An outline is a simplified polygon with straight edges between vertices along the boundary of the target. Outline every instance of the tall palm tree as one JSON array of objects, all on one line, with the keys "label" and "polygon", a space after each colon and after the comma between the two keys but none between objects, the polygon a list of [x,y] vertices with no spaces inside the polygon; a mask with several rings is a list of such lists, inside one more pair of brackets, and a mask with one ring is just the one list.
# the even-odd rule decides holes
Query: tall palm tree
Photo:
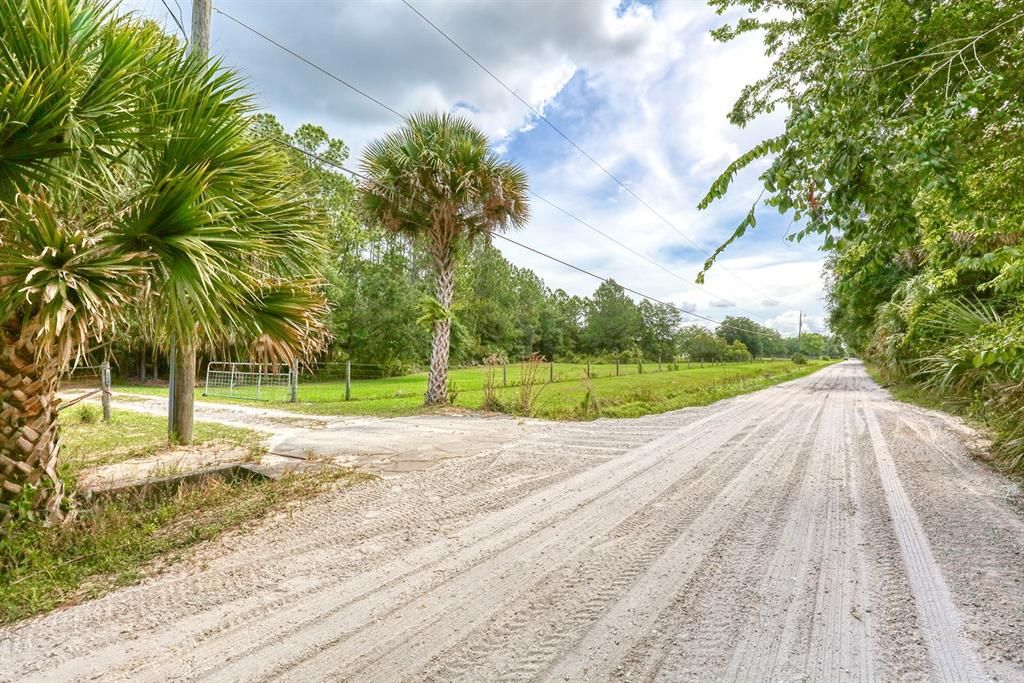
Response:
[{"label": "tall palm tree", "polygon": [[[173,340],[194,359],[195,348],[250,344],[263,354],[289,359],[316,347],[322,339],[322,301],[316,276],[306,265],[319,250],[320,225],[287,177],[285,157],[271,142],[249,133],[253,108],[237,77],[212,63],[186,56],[178,43],[153,24],[118,15],[95,0],[0,0],[0,165],[0,520],[8,515],[13,501],[26,502],[59,518],[64,490],[57,469],[59,449],[56,392],[61,371],[95,344],[119,333],[134,316],[145,320],[153,338],[167,348]],[[191,437],[191,419],[184,426],[184,441]]]},{"label": "tall palm tree", "polygon": [[365,177],[361,185],[363,207],[368,217],[379,222],[385,229],[423,244],[432,259],[436,273],[435,304],[432,308],[433,339],[428,387],[425,399],[429,406],[448,402],[447,385],[455,263],[459,252],[477,239],[489,239],[495,232],[522,227],[528,219],[527,180],[525,172],[514,164],[502,161],[490,148],[486,136],[464,117],[441,113],[410,115],[401,128],[367,146],[360,165]]}]

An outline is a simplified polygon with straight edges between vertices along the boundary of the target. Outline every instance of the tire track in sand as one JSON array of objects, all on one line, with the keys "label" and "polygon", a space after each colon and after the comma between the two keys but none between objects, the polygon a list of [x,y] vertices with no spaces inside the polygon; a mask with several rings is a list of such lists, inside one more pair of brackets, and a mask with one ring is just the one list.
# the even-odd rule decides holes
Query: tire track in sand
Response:
[{"label": "tire track in sand", "polygon": [[933,556],[927,537],[900,481],[890,451],[870,402],[862,401],[861,411],[866,423],[875,454],[882,485],[902,552],[906,573],[915,598],[935,677],[948,681],[986,680],[973,647],[962,637],[962,618]]},{"label": "tire track in sand", "polygon": [[[671,493],[622,521],[605,536],[594,538],[589,549],[570,562],[558,564],[535,585],[496,608],[493,615],[479,628],[465,634],[454,646],[434,655],[432,667],[416,675],[435,680],[478,680],[489,671],[503,671],[503,680],[521,680],[534,677],[561,652],[574,647],[574,642],[615,603],[623,599],[633,585],[685,534],[694,540],[709,509],[723,511],[715,521],[722,527],[728,527],[733,516],[729,495],[736,480],[749,477],[752,481],[764,483],[779,453],[778,445],[791,438],[797,438],[797,429],[776,430],[771,419],[747,427],[716,453],[717,460],[698,479],[682,478],[673,485]],[[777,416],[791,412],[795,401],[791,397]],[[690,561],[699,562],[705,555],[696,549]],[[528,622],[538,627],[524,631],[518,625]],[[708,529],[705,541],[715,530]],[[756,474],[749,466],[756,462]]]}]

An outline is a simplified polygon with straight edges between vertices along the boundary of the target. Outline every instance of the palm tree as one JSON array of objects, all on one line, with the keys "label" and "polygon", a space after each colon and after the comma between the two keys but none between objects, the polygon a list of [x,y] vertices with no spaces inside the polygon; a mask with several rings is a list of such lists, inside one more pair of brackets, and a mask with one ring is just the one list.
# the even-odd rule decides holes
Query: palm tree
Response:
[{"label": "palm tree", "polygon": [[[167,348],[175,341],[193,383],[195,350],[246,344],[269,356],[289,359],[317,347],[322,339],[323,300],[308,264],[319,251],[320,224],[287,176],[285,157],[271,141],[250,134],[253,105],[236,76],[202,59],[187,57],[179,44],[154,25],[115,12],[92,0],[0,0],[0,185],[0,519],[9,516],[12,502],[27,503],[59,518],[64,489],[57,470],[59,447],[56,392],[61,371],[96,344],[120,333],[131,319],[143,320],[154,340]],[[191,439],[191,389],[184,386],[188,419],[179,426],[182,441]]]},{"label": "palm tree", "polygon": [[436,273],[435,300],[430,317],[434,327],[426,405],[448,403],[447,384],[455,264],[458,254],[477,239],[489,239],[496,232],[523,226],[528,219],[527,182],[525,172],[514,164],[502,161],[490,148],[486,136],[464,117],[443,113],[410,115],[400,129],[367,145],[360,165],[365,177],[361,185],[363,207],[368,217],[378,222],[389,231],[422,243],[431,257]]}]

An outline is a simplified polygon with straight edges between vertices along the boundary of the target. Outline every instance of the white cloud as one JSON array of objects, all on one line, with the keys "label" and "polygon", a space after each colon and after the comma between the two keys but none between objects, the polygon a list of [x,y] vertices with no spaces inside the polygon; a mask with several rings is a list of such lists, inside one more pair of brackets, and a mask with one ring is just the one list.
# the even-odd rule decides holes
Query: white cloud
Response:
[{"label": "white cloud", "polygon": [[[728,198],[702,213],[694,208],[717,173],[738,154],[780,129],[782,112],[740,130],[725,119],[743,85],[766,73],[768,63],[757,35],[723,45],[710,40],[708,29],[725,21],[701,3],[661,2],[655,10],[638,2],[619,12],[619,0],[566,3],[417,2],[419,9],[534,106],[567,128],[575,141],[706,252],[725,239],[761,192],[757,168],[740,173]],[[534,190],[680,275],[672,277],[537,201],[530,226],[517,239],[661,299],[688,302],[700,311],[749,316],[769,324],[790,325],[790,313],[803,309],[817,325],[823,320],[820,278],[822,256],[811,245],[786,245],[767,208],[759,211],[759,228],[730,248],[708,275],[704,289],[692,283],[706,256],[604,175],[601,170],[531,116],[524,106],[401,3],[246,2],[220,0],[219,6],[400,111],[460,108],[489,133],[501,151],[526,150]],[[262,104],[290,127],[314,121],[346,141],[357,158],[364,143],[398,125],[394,116],[216,14],[213,23],[213,52],[248,76]],[[511,245],[497,243],[513,262],[533,268],[552,286],[583,294],[595,288],[594,280]],[[133,6],[152,16],[167,17],[160,0],[136,0]]]}]

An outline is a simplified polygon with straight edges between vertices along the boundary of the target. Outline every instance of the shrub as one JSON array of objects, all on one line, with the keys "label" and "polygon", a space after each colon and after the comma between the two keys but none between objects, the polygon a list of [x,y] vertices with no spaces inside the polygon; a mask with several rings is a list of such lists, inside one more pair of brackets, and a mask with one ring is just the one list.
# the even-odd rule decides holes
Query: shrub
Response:
[{"label": "shrub", "polygon": [[536,399],[546,386],[541,380],[540,372],[546,361],[544,356],[534,353],[522,363],[517,408],[523,414],[528,416],[532,414]]},{"label": "shrub", "polygon": [[482,409],[488,411],[503,412],[503,406],[497,395],[496,370],[505,362],[503,357],[496,354],[494,354],[484,359],[484,363],[486,368],[485,379],[483,390],[483,400]]},{"label": "shrub", "polygon": [[75,414],[77,421],[83,424],[94,424],[99,421],[100,411],[95,405],[87,403],[83,403],[76,409]]},{"label": "shrub", "polygon": [[791,358],[792,362],[798,365],[803,365],[807,364],[807,357],[802,353],[795,353]]}]

